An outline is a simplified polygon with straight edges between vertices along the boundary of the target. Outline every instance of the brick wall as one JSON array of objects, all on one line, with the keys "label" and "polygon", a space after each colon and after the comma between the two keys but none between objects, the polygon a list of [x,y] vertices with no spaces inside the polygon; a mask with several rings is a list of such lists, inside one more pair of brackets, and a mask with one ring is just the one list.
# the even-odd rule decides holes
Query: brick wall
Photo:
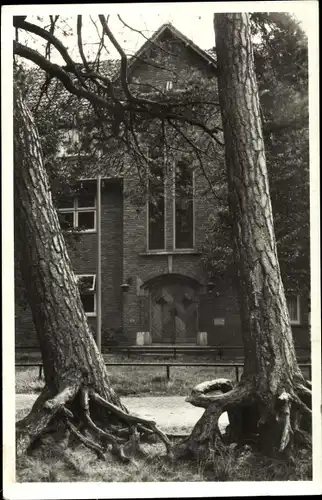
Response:
[{"label": "brick wall", "polygon": [[[176,274],[188,277],[200,284],[199,323],[199,331],[207,331],[209,345],[242,345],[238,305],[234,290],[215,281],[214,288],[210,293],[207,289],[208,276],[202,260],[201,248],[209,227],[209,216],[216,211],[216,202],[209,190],[209,184],[199,167],[195,162],[195,195],[194,199],[195,211],[195,235],[196,247],[194,252],[186,253],[174,250],[173,199],[168,196],[166,200],[166,244],[165,253],[147,253],[147,208],[145,204],[138,205],[134,197],[142,188],[134,168],[128,168],[122,187],[120,182],[103,182],[102,191],[102,340],[103,347],[110,340],[113,331],[119,344],[123,342],[135,344],[137,332],[148,327],[148,314],[142,314],[143,308],[147,313],[148,301],[142,292],[148,281],[157,276],[169,274]],[[184,88],[192,74],[201,80],[211,78],[214,90],[216,90],[216,80],[211,66],[200,59],[190,48],[179,42],[176,48],[176,54],[174,58],[156,48],[154,56],[156,62],[167,69],[158,69],[144,62],[136,63],[129,72],[132,82],[148,83],[165,90],[165,81],[172,80],[175,88]],[[69,250],[76,273],[96,273],[97,263],[97,233],[77,235],[77,241],[69,242]],[[17,302],[16,309],[16,337],[18,346],[33,346],[37,345],[29,310],[23,311]],[[301,300],[302,325],[292,327],[297,345],[308,343],[307,313],[307,301]],[[207,174],[212,174],[223,158],[218,154],[215,160],[206,166]],[[96,318],[88,318],[95,335],[96,325]],[[123,292],[121,286],[125,282],[129,284],[128,291]]]},{"label": "brick wall", "polygon": [[[120,341],[122,337],[122,294],[121,290],[122,278],[122,238],[122,188],[120,181],[114,182],[102,181],[101,240],[102,296],[102,345],[106,344],[110,338],[111,334],[116,333]],[[89,233],[76,233],[76,235],[65,234],[65,240],[75,273],[80,274],[97,274],[97,232]],[[15,321],[16,341],[17,347],[38,347],[36,335],[29,306],[22,303],[19,297],[22,288],[16,287]],[[88,317],[88,322],[95,336],[96,328],[96,317]]]},{"label": "brick wall", "polygon": [[[191,48],[187,47],[180,41],[176,41],[176,48],[169,48],[167,42],[172,39],[170,34],[166,41],[158,41],[158,45],[163,48],[152,47],[153,56],[147,57],[147,61],[137,61],[129,73],[132,89],[141,88],[133,84],[140,82],[142,84],[146,83],[159,89],[164,91],[166,81],[172,81],[174,90],[186,87],[188,81],[193,77],[197,82],[198,78],[213,78],[214,74],[213,68],[200,58]],[[217,86],[216,79],[213,84]],[[146,89],[151,91],[148,85]],[[170,54],[174,51],[174,55]]]}]

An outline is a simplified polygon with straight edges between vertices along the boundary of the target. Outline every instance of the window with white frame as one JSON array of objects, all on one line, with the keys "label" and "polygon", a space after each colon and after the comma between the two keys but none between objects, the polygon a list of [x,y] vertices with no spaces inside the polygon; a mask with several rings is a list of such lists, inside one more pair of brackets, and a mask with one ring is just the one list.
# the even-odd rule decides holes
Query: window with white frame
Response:
[{"label": "window with white frame", "polygon": [[86,192],[73,197],[62,197],[58,198],[58,214],[60,223],[62,230],[69,231],[76,229],[85,232],[92,232],[96,230],[96,197],[94,193]]},{"label": "window with white frame", "polygon": [[173,89],[173,82],[172,80],[168,80],[167,82],[166,80],[166,91],[169,91]]},{"label": "window with white frame", "polygon": [[75,128],[71,128],[69,129],[64,129],[60,130],[60,139],[59,148],[57,156],[61,157],[74,156],[79,153],[80,141],[80,135],[79,131]]},{"label": "window with white frame", "polygon": [[90,317],[92,316],[96,316],[96,274],[83,274],[81,275],[76,275],[76,278],[79,289],[81,299],[84,309],[86,316]]},{"label": "window with white frame", "polygon": [[287,303],[290,319],[291,324],[300,324],[300,296],[298,295],[291,295],[287,296]]}]

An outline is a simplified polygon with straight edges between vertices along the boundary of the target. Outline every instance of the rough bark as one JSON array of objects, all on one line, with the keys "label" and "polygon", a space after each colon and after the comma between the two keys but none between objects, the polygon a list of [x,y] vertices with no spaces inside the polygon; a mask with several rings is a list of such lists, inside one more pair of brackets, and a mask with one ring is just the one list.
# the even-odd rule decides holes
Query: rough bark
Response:
[{"label": "rough bark", "polygon": [[230,214],[233,222],[233,239],[236,268],[238,273],[240,308],[245,357],[244,371],[240,384],[224,395],[212,396],[192,394],[189,400],[194,404],[207,408],[202,418],[197,424],[189,439],[178,447],[179,454],[189,452],[199,456],[201,450],[213,449],[216,443],[218,419],[223,411],[230,411],[230,424],[226,438],[240,443],[256,442],[261,450],[286,452],[290,450],[298,433],[298,411],[307,419],[310,415],[310,403],[305,402],[303,387],[310,392],[297,363],[292,333],[279,265],[276,245],[263,138],[260,107],[253,58],[249,18],[248,14],[216,14],[214,21],[218,68],[219,97],[224,131]]},{"label": "rough bark", "polygon": [[[56,211],[53,205],[50,189],[42,158],[41,146],[36,126],[18,91],[15,91],[14,129],[15,153],[15,166],[14,173],[16,234],[19,238],[21,272],[32,314],[44,365],[45,389],[35,403],[29,415],[17,424],[17,452],[22,455],[36,439],[46,430],[47,426],[61,420],[66,420],[66,428],[79,437],[82,442],[101,454],[103,450],[95,443],[90,441],[75,428],[75,423],[85,425],[106,441],[108,437],[107,429],[113,424],[116,433],[119,421],[128,424],[128,436],[133,435],[136,424],[143,424],[130,415],[110,385],[103,358],[100,353],[88,325],[81,301],[76,281],[61,231]],[[118,439],[110,439],[113,449],[123,460],[124,456]],[[154,423],[145,422],[155,433],[159,432]]]}]

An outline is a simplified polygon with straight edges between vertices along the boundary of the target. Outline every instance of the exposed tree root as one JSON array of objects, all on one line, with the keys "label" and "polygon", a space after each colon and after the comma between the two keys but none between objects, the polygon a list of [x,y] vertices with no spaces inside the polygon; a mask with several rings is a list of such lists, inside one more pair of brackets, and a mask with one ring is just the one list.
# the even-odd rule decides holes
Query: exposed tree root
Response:
[{"label": "exposed tree root", "polygon": [[[174,451],[174,457],[179,458],[194,455],[198,460],[204,457],[214,453],[214,451],[224,445],[223,437],[219,429],[218,421],[221,415],[229,408],[243,403],[245,399],[249,397],[249,391],[248,387],[240,386],[234,388],[231,382],[224,379],[218,379],[206,383],[200,384],[194,388],[191,395],[185,400],[196,406],[201,407],[206,409],[200,420],[196,424],[191,434],[188,438],[177,445]],[[212,395],[208,393],[214,390],[221,390],[226,391],[230,388],[227,393]]]},{"label": "exposed tree root", "polygon": [[66,384],[54,398],[48,400],[44,403],[43,407],[51,411],[52,413],[55,412],[67,404],[67,403],[75,398],[79,390],[81,385],[79,381],[75,382],[77,383],[71,384]]},{"label": "exposed tree root", "polygon": [[[35,440],[56,427],[60,421],[64,422],[64,429],[104,460],[107,449],[123,463],[133,461],[133,456],[140,456],[144,454],[140,446],[140,437],[157,436],[165,445],[167,454],[170,459],[192,456],[198,459],[211,457],[227,444],[234,443],[238,445],[251,444],[264,451],[271,450],[291,458],[294,446],[311,446],[310,426],[311,412],[311,392],[305,383],[300,382],[286,388],[280,387],[275,395],[261,393],[255,385],[253,380],[244,379],[237,385],[226,379],[215,379],[197,385],[186,400],[195,406],[204,408],[205,412],[195,426],[189,436],[180,436],[168,435],[158,428],[155,422],[130,413],[122,406],[117,406],[104,398],[84,382],[74,382],[69,385],[65,384],[56,396],[46,387],[35,403],[29,415],[17,424],[17,456],[23,454]],[[229,423],[225,433],[221,433],[218,422],[220,417],[224,412],[228,413]],[[184,437],[175,445],[170,439]],[[85,435],[86,431],[90,436]]]},{"label": "exposed tree root", "polygon": [[290,419],[291,408],[290,395],[284,391],[279,395],[278,400],[282,403],[279,411],[277,415],[277,420],[281,420],[282,424],[282,433],[279,450],[281,452],[285,450],[291,439],[293,432],[291,424]]},{"label": "exposed tree root", "polygon": [[[197,385],[186,400],[195,406],[205,408],[205,412],[195,426],[190,436],[178,443],[174,449],[174,457],[179,458],[193,456],[199,460],[210,457],[225,444],[234,443],[238,445],[251,444],[260,450],[267,452],[271,451],[292,460],[292,451],[295,445],[310,446],[311,438],[309,432],[301,428],[303,419],[311,415],[311,410],[306,403],[310,400],[311,392],[304,384],[294,384],[294,390],[291,386],[288,391],[284,388],[280,388],[275,395],[260,393],[252,381],[245,379],[235,386],[225,379],[216,379]],[[229,423],[224,434],[220,432],[218,422],[221,415],[227,411]]]},{"label": "exposed tree root", "polygon": [[166,435],[161,429],[159,429],[154,421],[145,419],[129,413],[126,413],[122,410],[106,400],[93,391],[91,391],[90,396],[93,400],[105,407],[113,413],[117,415],[120,419],[128,423],[129,425],[134,424],[142,424],[146,428],[150,429],[153,433],[157,434],[164,443],[166,447],[168,455],[172,453],[172,446],[170,441]]},{"label": "exposed tree root", "polygon": [[[109,448],[111,453],[124,463],[131,461],[133,456],[141,456],[145,454],[140,446],[140,435],[156,435],[165,445],[168,456],[172,456],[172,443],[166,434],[158,428],[155,422],[130,413],[124,407],[120,407],[106,400],[93,390],[88,388],[86,383],[74,383],[64,386],[59,393],[53,396],[52,392],[45,389],[36,402],[29,415],[17,424],[17,456],[22,455],[34,441],[57,426],[60,419],[65,421],[65,429],[88,448],[94,451],[101,458],[105,458],[104,452]],[[96,422],[92,415],[102,414],[107,413],[103,420],[104,424]],[[114,424],[109,421],[124,423],[122,427]],[[91,437],[83,435],[86,430],[91,433]]]},{"label": "exposed tree root", "polygon": [[90,439],[86,437],[69,421],[67,421],[67,427],[70,429],[71,433],[75,435],[85,446],[92,450],[96,452],[99,458],[105,460],[104,451],[102,447]]},{"label": "exposed tree root", "polygon": [[51,411],[46,410],[44,407],[45,402],[50,398],[51,399],[53,395],[52,392],[46,385],[43,390],[35,402],[30,413],[23,419],[16,424],[17,437],[16,446],[17,456],[22,456],[34,441],[42,435],[42,433],[46,432],[47,427],[50,423],[58,410],[57,406]]}]

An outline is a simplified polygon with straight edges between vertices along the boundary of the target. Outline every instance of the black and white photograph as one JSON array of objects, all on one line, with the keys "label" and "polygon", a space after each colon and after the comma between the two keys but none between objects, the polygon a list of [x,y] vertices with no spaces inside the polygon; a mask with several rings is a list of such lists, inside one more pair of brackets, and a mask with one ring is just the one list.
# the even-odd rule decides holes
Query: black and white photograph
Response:
[{"label": "black and white photograph", "polygon": [[5,146],[2,174],[3,273],[4,459],[5,498],[132,498],[322,493],[319,469],[321,462],[321,368],[318,104],[318,5],[316,1],[291,2],[189,2],[167,3],[26,5],[2,7],[2,141]]}]

